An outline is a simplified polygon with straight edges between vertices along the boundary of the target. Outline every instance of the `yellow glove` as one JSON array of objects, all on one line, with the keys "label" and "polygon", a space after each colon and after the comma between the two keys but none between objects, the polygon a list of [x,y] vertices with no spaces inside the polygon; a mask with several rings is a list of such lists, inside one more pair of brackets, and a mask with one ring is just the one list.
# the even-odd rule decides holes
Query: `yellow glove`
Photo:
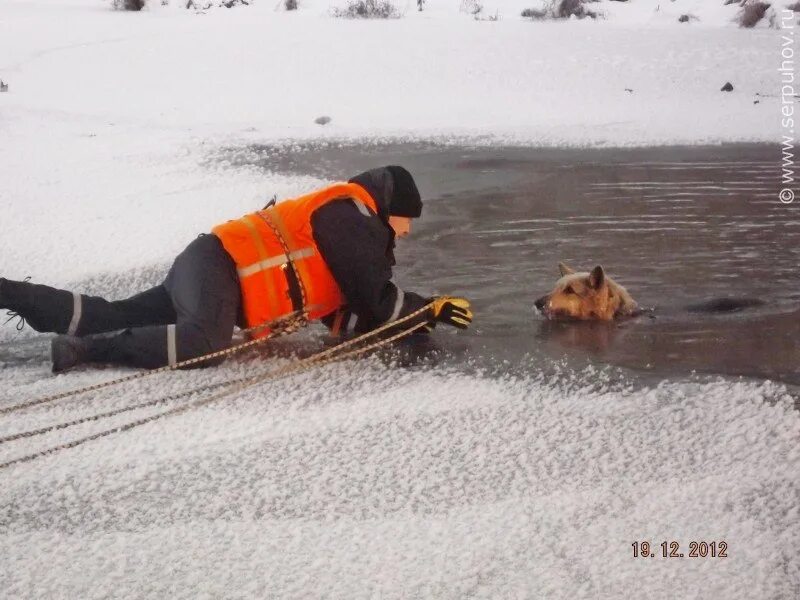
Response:
[{"label": "yellow glove", "polygon": [[462,329],[466,329],[473,320],[473,314],[468,300],[460,297],[441,296],[432,298],[433,305],[431,308],[432,320],[436,322],[441,322]]}]

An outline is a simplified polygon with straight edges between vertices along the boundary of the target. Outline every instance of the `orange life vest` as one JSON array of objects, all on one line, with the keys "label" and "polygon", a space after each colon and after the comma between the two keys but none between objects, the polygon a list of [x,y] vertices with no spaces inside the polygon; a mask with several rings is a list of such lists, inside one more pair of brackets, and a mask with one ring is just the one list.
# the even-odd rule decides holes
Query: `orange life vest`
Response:
[{"label": "orange life vest", "polygon": [[[288,261],[283,242],[288,249],[292,264],[304,295],[305,309],[310,319],[318,319],[339,309],[346,302],[340,289],[318,249],[312,234],[311,217],[318,208],[332,201],[348,198],[361,203],[376,213],[376,202],[362,186],[351,183],[338,183],[297,198],[285,200],[269,208],[217,226],[212,229],[236,264],[241,287],[244,317],[249,328],[290,314],[294,311],[287,275]],[[262,337],[270,333],[267,328],[254,333],[254,337]]]}]

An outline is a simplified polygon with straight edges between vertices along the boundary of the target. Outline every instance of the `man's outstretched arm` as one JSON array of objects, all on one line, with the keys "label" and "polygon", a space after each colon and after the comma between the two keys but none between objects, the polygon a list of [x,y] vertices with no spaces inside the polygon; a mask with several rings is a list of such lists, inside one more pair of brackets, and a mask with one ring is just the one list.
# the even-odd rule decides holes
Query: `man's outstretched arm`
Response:
[{"label": "man's outstretched arm", "polygon": [[[412,292],[405,292],[392,282],[392,261],[390,247],[393,237],[390,231],[378,216],[349,200],[335,201],[322,207],[312,216],[312,227],[315,240],[325,260],[347,301],[350,313],[342,330],[365,332],[414,312],[428,303],[429,299]],[[430,315],[422,314],[418,322],[429,321]]]}]

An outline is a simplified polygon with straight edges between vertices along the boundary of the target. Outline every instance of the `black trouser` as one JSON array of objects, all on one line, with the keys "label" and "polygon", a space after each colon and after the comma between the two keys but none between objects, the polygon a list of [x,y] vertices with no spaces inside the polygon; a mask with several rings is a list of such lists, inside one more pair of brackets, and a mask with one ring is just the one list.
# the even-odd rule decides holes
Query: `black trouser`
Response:
[{"label": "black trouser", "polygon": [[[228,347],[240,312],[241,296],[235,264],[215,235],[201,235],[179,254],[162,284],[124,300],[109,301],[99,297],[82,295],[41,285],[0,279],[0,307],[17,312],[36,330],[82,336],[87,336],[89,361],[153,368],[189,359]],[[125,329],[112,337],[90,335]],[[214,360],[199,365],[217,364],[222,361]]]}]

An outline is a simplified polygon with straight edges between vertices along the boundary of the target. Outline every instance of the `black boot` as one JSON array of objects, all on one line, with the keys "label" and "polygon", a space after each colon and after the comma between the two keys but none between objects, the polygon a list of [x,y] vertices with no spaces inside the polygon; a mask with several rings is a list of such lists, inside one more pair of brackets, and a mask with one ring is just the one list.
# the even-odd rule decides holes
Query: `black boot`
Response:
[{"label": "black boot", "polygon": [[[2,324],[7,324],[16,318],[19,321],[15,324],[17,331],[22,331],[26,323],[24,318],[16,312],[12,310],[8,310],[6,313],[7,318]],[[3,295],[3,285],[7,280],[3,278],[0,278],[0,310],[6,306]]]},{"label": "black boot", "polygon": [[61,373],[90,360],[90,340],[66,335],[58,335],[51,342],[51,351],[52,373]]},{"label": "black boot", "polygon": [[16,281],[0,278],[0,309],[6,309],[25,320],[35,331],[46,332],[67,333],[73,316],[75,301],[74,295],[70,292],[42,285],[33,284],[26,281]]},{"label": "black boot", "polygon": [[51,342],[51,351],[52,371],[57,374],[83,364],[110,364],[150,368],[162,367],[168,363],[167,334],[167,326],[157,326],[129,329],[113,335],[103,334],[80,337],[65,335],[56,336]]}]

